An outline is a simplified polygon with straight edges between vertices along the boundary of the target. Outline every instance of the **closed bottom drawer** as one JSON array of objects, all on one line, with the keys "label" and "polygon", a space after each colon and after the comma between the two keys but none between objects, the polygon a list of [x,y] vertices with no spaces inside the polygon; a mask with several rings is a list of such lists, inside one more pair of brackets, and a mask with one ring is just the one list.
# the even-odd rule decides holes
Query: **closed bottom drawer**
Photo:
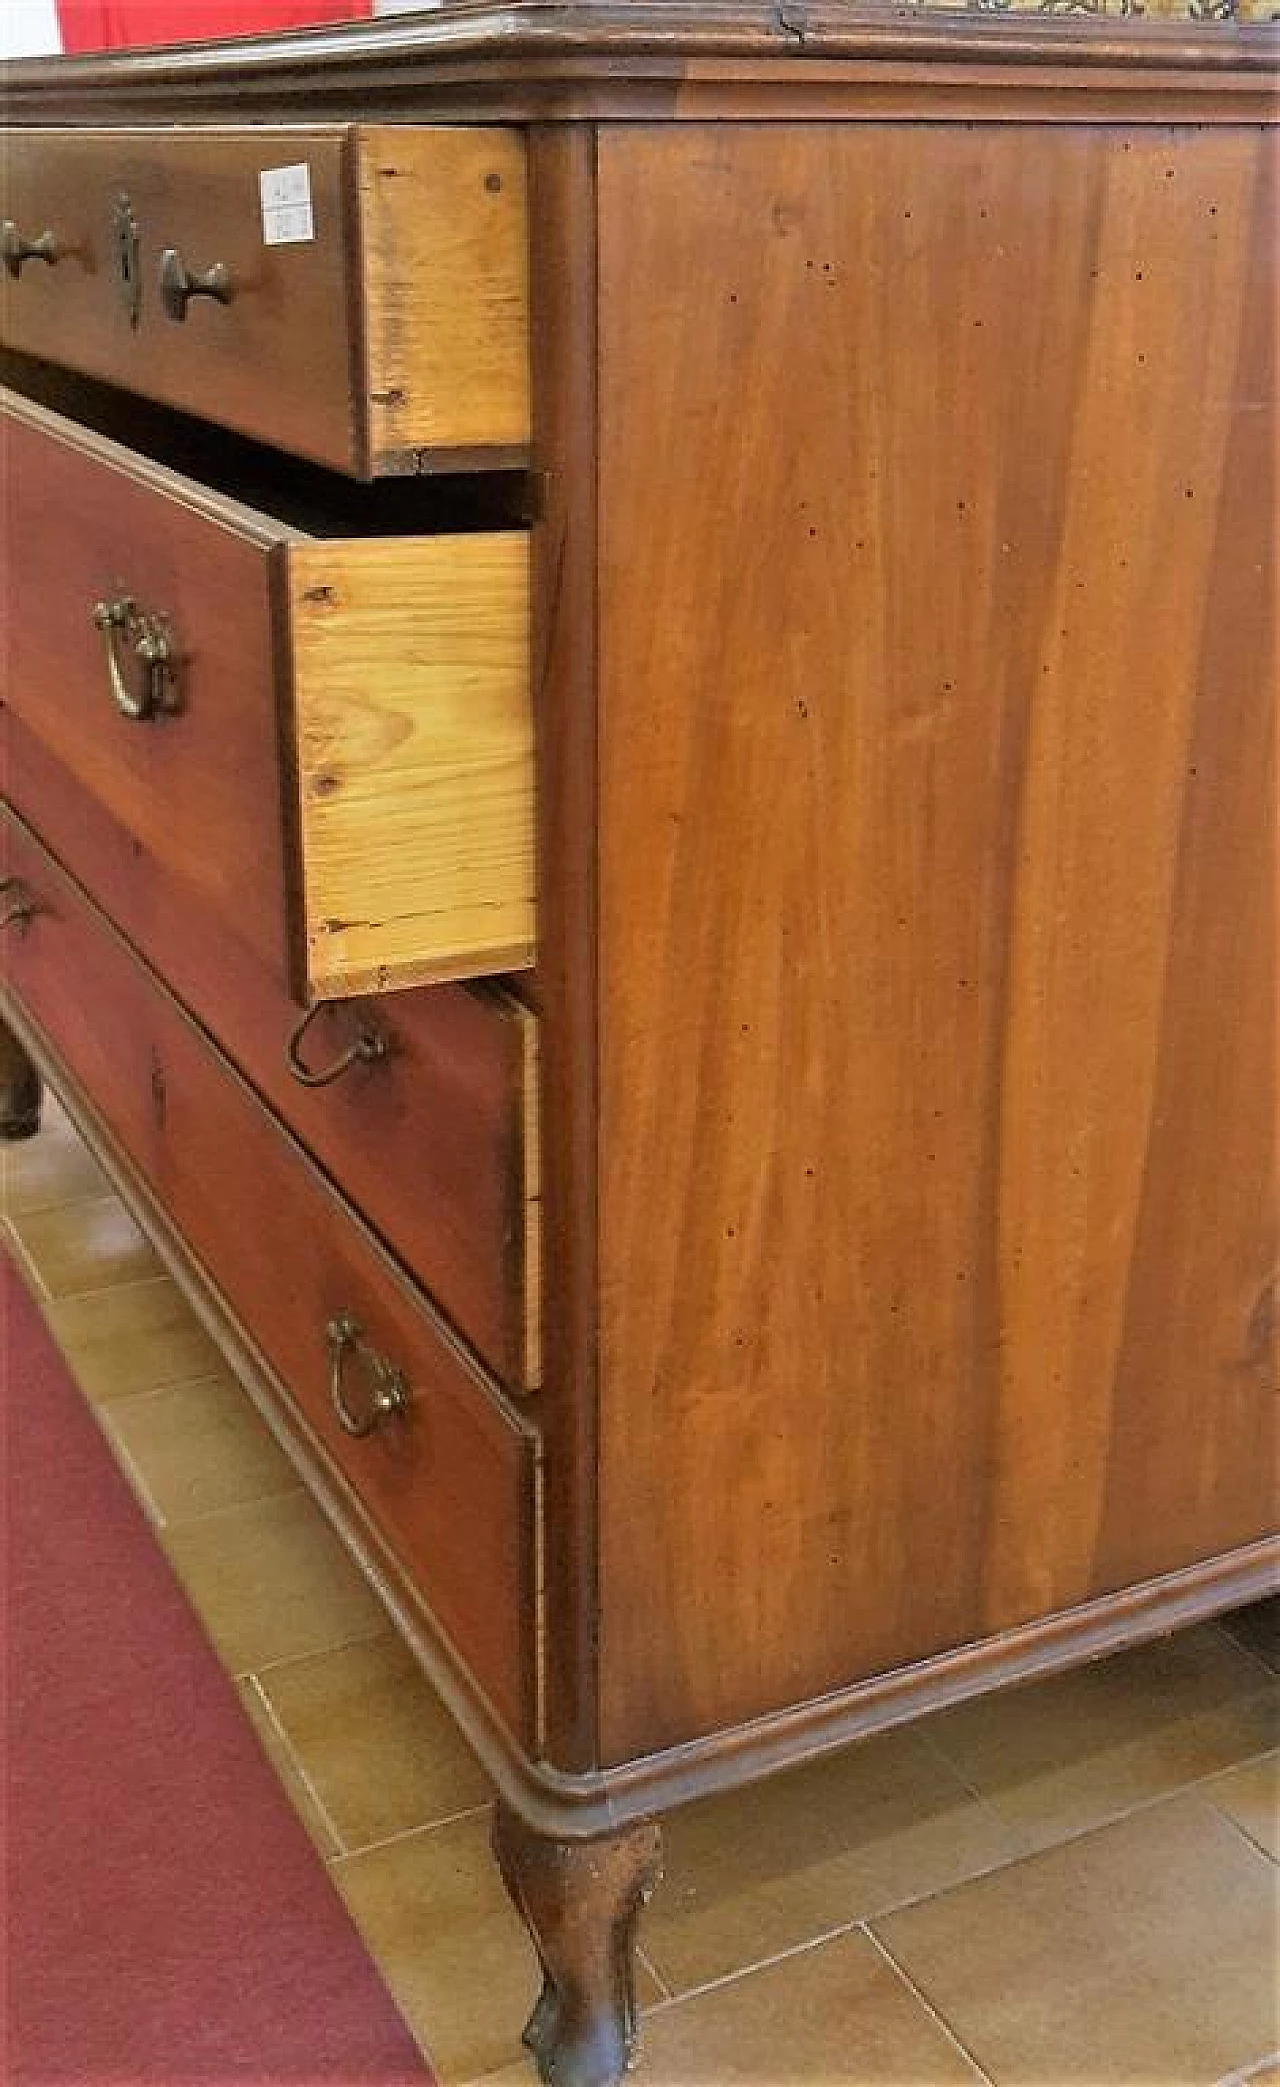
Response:
[{"label": "closed bottom drawer", "polygon": [[[398,1561],[406,1580],[508,1727],[525,1739],[532,1734],[537,1439],[386,1257],[374,1238],[252,1092],[20,823],[6,815],[3,835],[10,924],[4,936],[4,979],[15,1000],[92,1102],[106,1127],[154,1193],[251,1342],[283,1383],[342,1482],[353,1489]],[[377,1413],[389,1393],[395,1409]]]}]

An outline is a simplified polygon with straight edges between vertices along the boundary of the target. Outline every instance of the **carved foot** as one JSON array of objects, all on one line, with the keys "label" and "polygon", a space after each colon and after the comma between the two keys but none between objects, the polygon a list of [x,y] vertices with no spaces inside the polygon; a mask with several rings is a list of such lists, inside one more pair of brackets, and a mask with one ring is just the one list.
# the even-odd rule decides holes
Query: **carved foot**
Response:
[{"label": "carved foot", "polygon": [[504,1882],[532,1937],[543,1972],[543,1990],[523,2034],[542,2078],[551,2087],[616,2087],[636,2050],[638,2020],[635,1996],[633,1947],[640,1913],[660,1875],[660,1836],[657,1824],[641,1823],[606,1839],[560,1842],[535,1833],[501,1804],[494,1815],[493,1846]]},{"label": "carved foot", "polygon": [[0,1140],[15,1141],[35,1135],[40,1125],[42,1091],[40,1077],[19,1041],[4,1024],[0,1022]]}]

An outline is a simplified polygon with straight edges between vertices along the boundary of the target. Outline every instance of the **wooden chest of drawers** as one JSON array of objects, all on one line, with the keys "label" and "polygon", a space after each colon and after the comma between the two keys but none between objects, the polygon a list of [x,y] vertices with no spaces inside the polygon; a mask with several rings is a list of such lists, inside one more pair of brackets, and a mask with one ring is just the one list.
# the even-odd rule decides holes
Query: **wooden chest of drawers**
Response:
[{"label": "wooden chest of drawers", "polygon": [[1264,32],[1001,20],[893,22],[837,5],[805,10],[802,32],[744,7],[458,9],[353,33],[14,72],[0,327],[6,350],[5,1119],[32,1128],[33,1064],[57,1085],[371,1575],[500,1786],[495,1849],[547,1974],[528,2042],[555,2087],[615,2081],[635,2040],[628,1943],[656,1870],[659,1811],[940,1705],[1250,1598],[1273,1569],[1278,1256],[1274,505],[1275,53]]}]

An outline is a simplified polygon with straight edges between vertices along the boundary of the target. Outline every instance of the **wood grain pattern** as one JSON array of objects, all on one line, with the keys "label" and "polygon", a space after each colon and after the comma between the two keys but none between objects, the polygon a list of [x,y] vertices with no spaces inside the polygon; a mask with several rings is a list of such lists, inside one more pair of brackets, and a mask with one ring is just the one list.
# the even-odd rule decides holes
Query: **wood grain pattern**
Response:
[{"label": "wood grain pattern", "polygon": [[[0,426],[4,460],[7,637],[2,695],[5,705],[158,865],[186,923],[208,921],[282,983],[290,965],[292,934],[286,903],[281,777],[274,698],[274,639],[267,565],[274,533],[226,509],[190,498],[176,476],[134,467],[129,456],[6,394]],[[167,619],[180,654],[181,712],[145,723],[126,719],[112,705],[102,639],[91,616],[96,601],[126,594]]]},{"label": "wood grain pattern", "polygon": [[[527,539],[520,531],[318,543],[9,393],[4,395],[12,628],[5,699],[51,751],[223,926],[302,997],[343,997],[410,983],[514,971],[533,959],[532,793],[527,650]],[[178,656],[179,712],[139,724],[114,710],[93,604],[124,593],[167,620]]]},{"label": "wood grain pattern", "polygon": [[344,1484],[259,1348],[214,1290],[153,1189],[107,1129],[85,1090],[0,977],[0,1015],[45,1080],[55,1087],[63,1107],[113,1186],[147,1233],[183,1294],[388,1607],[402,1635],[504,1798],[532,1830],[554,1839],[591,1839],[716,1790],[737,1787],[808,1757],[1005,1685],[1017,1684],[1202,1621],[1264,1597],[1274,1586],[1280,1539],[1274,1538],[986,1640],[725,1731],[609,1769],[566,1774],[551,1764],[545,1751],[546,1705],[535,1682],[538,1709],[532,1745],[513,1744],[510,1729],[495,1715],[455,1647],[435,1627],[368,1506]]},{"label": "wood grain pattern", "polygon": [[[25,936],[7,939],[2,952],[7,982],[78,1081],[92,1094],[109,1129],[154,1189],[220,1293],[281,1377],[329,1459],[372,1510],[442,1629],[458,1648],[514,1736],[532,1735],[536,1438],[426,1310],[422,1296],[400,1277],[347,1205],[29,835],[3,814],[9,857],[40,907]],[[413,1396],[408,1416],[355,1443],[341,1431],[330,1407],[326,1324],[344,1310],[355,1314],[372,1346],[406,1372]]]},{"label": "wood grain pattern", "polygon": [[364,309],[369,454],[376,471],[417,450],[528,446],[530,428],[527,207],[523,140],[515,131],[482,128],[429,130],[400,125],[354,131]]},{"label": "wood grain pattern", "polygon": [[[65,253],[54,268],[24,269],[20,280],[0,287],[0,330],[5,343],[218,421],[341,469],[355,467],[351,345],[347,327],[348,265],[344,227],[343,132],[336,126],[326,132],[289,130],[266,136],[222,131],[195,138],[172,133],[39,130],[7,138],[1,178],[5,213],[22,224],[47,219]],[[317,237],[311,242],[267,247],[263,242],[258,181],[259,170],[305,159],[310,169]],[[160,254],[174,245],[194,270],[222,261],[232,274],[234,297],[227,307],[197,299],[183,325],[166,319],[159,300]],[[138,227],[141,304],[135,327],[121,298],[110,208],[118,195],[127,195]]]},{"label": "wood grain pattern", "polygon": [[548,1397],[542,1404],[547,1520],[545,1661],[548,1758],[563,1770],[582,1773],[597,1763],[597,1587],[596,830],[596,666],[596,138],[586,126],[544,125],[529,134],[534,441],[543,501],[531,539],[534,578],[532,628],[539,895],[540,1120],[545,1157],[542,1206],[545,1243],[543,1337]]},{"label": "wood grain pattern", "polygon": [[[523,1813],[553,1833],[588,1834],[963,1696],[1214,1611],[1263,1585],[1275,1323],[1275,777],[1269,706],[1276,234],[1264,137],[1244,125],[1274,120],[1275,39],[1196,25],[875,19],[845,6],[645,5],[452,10],[314,41],[99,60],[17,77],[14,108],[168,125],[190,111],[382,122],[399,155],[403,117],[536,122],[528,140],[538,521],[533,639],[544,1030],[523,1032],[546,1087],[546,1498],[520,1536],[520,1570],[546,1600],[513,1654],[503,1574],[449,1597],[488,1604],[453,1640],[518,1682],[525,1745],[495,1747]],[[88,796],[47,743],[16,720],[14,787],[119,892],[169,978],[213,981],[235,930],[180,892],[179,871]],[[148,1177],[163,1200],[189,1152],[222,1197],[222,1158],[184,1118]],[[414,192],[359,184],[349,131],[343,199],[351,254],[367,219]],[[76,1029],[65,975],[57,1023],[115,1109],[119,1091]],[[269,961],[265,947],[222,969],[232,998]],[[393,448],[378,467],[432,469],[442,455]],[[288,1263],[274,1206],[265,1221],[273,1277]],[[332,1251],[325,1219],[305,1223],[307,1257]],[[164,1049],[149,1097],[164,1115],[172,1085]],[[355,326],[356,398],[375,338]],[[421,254],[414,208],[394,232]]]},{"label": "wood grain pattern", "polygon": [[[6,345],[86,372],[357,476],[450,464],[454,451],[520,448],[527,440],[527,328],[521,147],[515,134],[418,129],[389,152],[387,132],[324,128],[82,131],[34,130],[8,138],[0,178],[5,214],[27,229],[39,217],[59,241],[60,260],[0,281],[0,336]],[[309,171],[315,237],[272,245],[264,240],[259,178],[264,170],[300,165]],[[222,262],[232,280],[230,304],[197,298],[180,325],[166,318],[159,296],[160,255],[172,246],[194,271]],[[135,325],[121,300],[110,208],[118,195],[128,196],[138,228],[141,301]]]},{"label": "wood grain pattern", "polygon": [[1,79],[14,121],[223,118],[230,82],[240,111],[268,120],[325,114],[401,118],[407,105],[436,121],[519,122],[657,118],[803,120],[836,115],[1063,121],[1274,120],[1275,37],[1269,26],[1202,14],[1179,22],[1042,12],[865,8],[845,0],[791,0],[785,9],[760,0],[500,0],[500,5],[443,6],[389,21],[354,24],[309,41],[304,64],[292,37],[263,35],[224,44],[87,57],[52,68],[41,62],[5,66]]},{"label": "wood grain pattern", "polygon": [[507,532],[425,540],[290,544],[286,553],[303,900],[307,919],[307,977],[320,999],[401,984],[519,970],[532,963],[534,938],[532,725],[529,700],[528,536]]},{"label": "wood grain pattern", "polygon": [[601,1621],[603,1758],[616,1761],[963,1644],[1258,1538],[1273,1514],[1276,1225],[1276,823],[1273,628],[1275,214],[1270,161],[1259,133],[970,128],[758,130],[612,133],[601,141]]}]

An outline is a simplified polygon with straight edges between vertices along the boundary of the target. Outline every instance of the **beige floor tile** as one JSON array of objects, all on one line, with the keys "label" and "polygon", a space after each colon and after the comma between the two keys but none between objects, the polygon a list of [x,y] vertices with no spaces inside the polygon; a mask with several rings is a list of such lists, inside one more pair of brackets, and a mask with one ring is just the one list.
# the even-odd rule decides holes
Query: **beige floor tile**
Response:
[{"label": "beige floor tile", "polygon": [[53,1303],[47,1308],[50,1324],[85,1394],[97,1404],[212,1374],[221,1367],[220,1355],[172,1281],[166,1276]]},{"label": "beige floor tile", "polygon": [[300,1480],[238,1383],[225,1372],[184,1384],[119,1400],[104,1409],[104,1423],[137,1473],[161,1523],[172,1523],[297,1489]]},{"label": "beige floor tile", "polygon": [[1280,1862],[1280,1753],[1274,1753],[1205,1784],[1203,1793],[1217,1808],[1233,1820],[1276,1861]]},{"label": "beige floor tile", "polygon": [[1210,1626],[1184,1632],[1016,1690],[1005,1690],[928,1719],[927,1737],[959,1774],[1037,1846],[1049,1845],[1267,1750],[1276,1743],[1280,1694],[1253,1659]]},{"label": "beige floor tile", "polygon": [[487,1777],[405,1646],[397,1637],[385,1636],[270,1669],[258,1676],[261,1688],[349,1851],[487,1803],[492,1793]]},{"label": "beige floor tile", "polygon": [[1260,1659],[1274,1672],[1280,1675],[1280,1596],[1276,1596],[1232,1613],[1221,1619],[1221,1628]]},{"label": "beige floor tile", "polygon": [[1275,1867],[1196,1794],[1175,1798],[873,1924],[877,1933],[999,2087],[1112,2087],[1183,2087],[1216,2081],[1226,2072],[1274,2050],[1277,2040]]},{"label": "beige floor tile", "polygon": [[939,1889],[1025,1852],[1026,1844],[911,1732],[876,1737],[796,1772],[673,1813],[665,1823],[664,1879],[645,1917],[645,1946],[673,1993],[687,1990],[874,1913]]},{"label": "beige floor tile", "polygon": [[15,1227],[14,1220],[6,1213],[0,1210],[0,1255],[11,1259],[25,1287],[44,1313],[48,1313],[49,1301]]},{"label": "beige floor tile", "polygon": [[110,1194],[110,1185],[59,1107],[47,1098],[39,1135],[16,1143],[0,1142],[0,1207],[17,1215]]},{"label": "beige floor tile", "polygon": [[242,1703],[265,1753],[282,1785],[307,1829],[319,1853],[327,1860],[341,1852],[337,1836],[307,1785],[275,1723],[253,1677],[246,1677],[237,1684]]},{"label": "beige floor tile", "polygon": [[[489,1849],[489,1819],[487,1810],[337,1861],[332,1871],[356,1922],[404,2014],[450,2087],[519,2062],[521,2033],[540,1983],[532,1948],[506,1894]],[[649,2007],[660,1997],[641,1967],[636,1984],[641,2006]]]},{"label": "beige floor tile", "polygon": [[858,1930],[655,2012],[643,2023],[640,2074],[646,2087],[734,2087],[734,2083],[758,2083],[758,2087],[836,2087],[836,2082],[856,2087],[942,2087],[979,2081],[980,2076],[862,1932]]},{"label": "beige floor tile", "polygon": [[356,1922],[407,2020],[447,2079],[465,2078],[505,2065],[520,2053],[520,2034],[538,1990],[535,1963],[520,1923],[506,1896],[488,1848],[488,1815],[477,1815],[336,1862],[333,1873]]},{"label": "beige floor tile", "polygon": [[274,1663],[375,1634],[385,1627],[385,1614],[308,1495],[296,1491],[174,1527],[164,1533],[165,1548],[228,1669],[238,1677]]},{"label": "beige floor tile", "polygon": [[160,1261],[138,1227],[114,1195],[48,1209],[12,1213],[13,1227],[42,1287],[52,1299],[75,1296],[162,1274]]}]

